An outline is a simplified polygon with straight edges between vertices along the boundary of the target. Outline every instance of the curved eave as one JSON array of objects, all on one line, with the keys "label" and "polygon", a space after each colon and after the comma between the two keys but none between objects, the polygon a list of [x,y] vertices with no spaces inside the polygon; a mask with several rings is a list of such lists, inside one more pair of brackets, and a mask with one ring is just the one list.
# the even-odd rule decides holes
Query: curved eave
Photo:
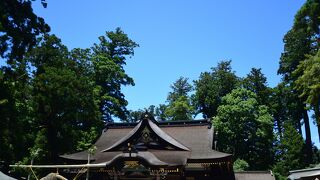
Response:
[{"label": "curved eave", "polygon": [[180,143],[176,140],[163,131],[154,123],[150,120],[145,120],[148,123],[143,126],[143,122],[144,120],[141,120],[134,129],[133,129],[125,136],[108,148],[101,151],[102,152],[112,151],[120,145],[127,141],[142,128],[143,128],[148,125],[151,129],[158,137],[175,147],[179,149],[179,150],[190,151],[190,149],[182,144]]},{"label": "curved eave", "polygon": [[232,161],[232,156],[231,154],[223,153],[216,151],[214,151],[211,155],[201,156],[196,156],[188,158],[188,163],[192,162],[196,162],[217,161],[215,162],[222,161]]},{"label": "curved eave", "polygon": [[102,152],[110,151],[111,150],[115,148],[121,144],[126,141],[136,133],[137,133],[137,132],[140,128],[142,124],[142,121],[140,121],[130,132],[118,141],[108,148],[101,151]]},{"label": "curved eave", "polygon": [[190,149],[177,141],[162,130],[154,123],[151,121],[149,121],[149,124],[152,130],[161,138],[165,141],[172,145],[181,149],[181,150],[190,151]]},{"label": "curved eave", "polygon": [[[88,159],[88,153],[86,151],[82,151],[80,152],[79,152],[71,154],[60,155],[61,158],[72,160],[83,161],[87,161]],[[90,158],[90,162],[91,161],[95,160],[95,158],[91,156]]]}]

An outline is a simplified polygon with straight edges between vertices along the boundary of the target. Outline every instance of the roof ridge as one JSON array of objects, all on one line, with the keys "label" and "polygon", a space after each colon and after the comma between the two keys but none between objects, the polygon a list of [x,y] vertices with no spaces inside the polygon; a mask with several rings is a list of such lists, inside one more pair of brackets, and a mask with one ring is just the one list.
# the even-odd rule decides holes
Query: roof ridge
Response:
[{"label": "roof ridge", "polygon": [[[171,127],[190,126],[207,125],[211,125],[210,119],[201,119],[197,120],[188,120],[170,121],[152,121],[160,127]],[[120,128],[129,128],[134,127],[139,124],[142,120],[138,121],[140,122],[114,122],[106,124],[106,129],[113,128],[113,129]]]}]

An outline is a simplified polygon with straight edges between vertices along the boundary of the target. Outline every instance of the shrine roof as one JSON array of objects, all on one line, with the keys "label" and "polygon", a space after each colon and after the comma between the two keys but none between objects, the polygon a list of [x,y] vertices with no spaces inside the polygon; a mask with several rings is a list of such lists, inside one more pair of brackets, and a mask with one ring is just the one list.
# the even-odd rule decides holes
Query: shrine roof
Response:
[{"label": "shrine roof", "polygon": [[[162,144],[165,149],[157,149],[149,148],[145,151],[149,152],[145,154],[140,151],[136,153],[142,156],[148,155],[148,157],[153,157],[155,164],[167,163],[167,165],[184,165],[188,162],[194,162],[218,160],[231,160],[231,155],[213,150],[213,141],[214,129],[209,121],[205,119],[201,120],[183,121],[159,122],[149,119],[145,119],[137,123],[114,123],[108,124],[95,144],[97,148],[96,154],[90,159],[96,163],[106,162],[106,164],[110,163],[116,157],[125,157],[123,148],[127,143],[137,139],[137,134],[141,133],[146,126],[151,132],[154,139],[158,139],[159,143]],[[87,153],[85,151],[67,155],[60,156],[64,158],[74,160],[87,160]]]}]

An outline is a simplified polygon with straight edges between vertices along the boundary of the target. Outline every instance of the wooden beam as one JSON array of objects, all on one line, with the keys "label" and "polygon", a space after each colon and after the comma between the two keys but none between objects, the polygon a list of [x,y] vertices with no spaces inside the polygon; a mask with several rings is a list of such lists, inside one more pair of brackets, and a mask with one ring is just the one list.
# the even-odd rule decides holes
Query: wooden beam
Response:
[{"label": "wooden beam", "polygon": [[81,167],[89,168],[93,168],[98,167],[96,168],[106,167],[106,164],[105,163],[101,163],[99,164],[83,164],[67,165],[17,165],[19,164],[13,165],[9,165],[9,167],[13,167],[28,168],[83,168]]}]

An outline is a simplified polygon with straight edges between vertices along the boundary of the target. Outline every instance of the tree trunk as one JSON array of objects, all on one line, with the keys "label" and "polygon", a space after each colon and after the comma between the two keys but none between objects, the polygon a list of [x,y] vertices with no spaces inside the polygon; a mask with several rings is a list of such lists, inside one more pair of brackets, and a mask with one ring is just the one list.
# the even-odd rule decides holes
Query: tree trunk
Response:
[{"label": "tree trunk", "polygon": [[276,122],[278,131],[280,138],[282,138],[282,126],[280,118],[278,118],[280,117],[276,118]]},{"label": "tree trunk", "polygon": [[54,119],[52,116],[50,116],[48,117],[47,126],[47,139],[49,155],[48,159],[53,163],[53,164],[57,162],[58,156],[58,148],[59,144],[57,142],[57,131]]},{"label": "tree trunk", "polygon": [[[305,128],[306,143],[306,147],[307,157],[308,164],[312,162],[312,142],[311,137],[310,126],[308,114],[306,109],[304,107],[303,112],[303,116]],[[305,107],[306,105],[304,104],[303,106]],[[319,128],[318,129],[319,131]]]},{"label": "tree trunk", "polygon": [[318,132],[319,140],[320,142],[320,100],[318,104],[317,102],[314,108],[315,118],[318,128]]},{"label": "tree trunk", "polygon": [[[298,132],[299,132],[299,134],[302,136],[302,124],[301,124],[301,120],[300,119],[297,121],[297,124],[298,124]],[[309,128],[310,131],[310,128]],[[303,110],[304,111],[304,110]],[[304,112],[303,113],[304,113]]]}]

